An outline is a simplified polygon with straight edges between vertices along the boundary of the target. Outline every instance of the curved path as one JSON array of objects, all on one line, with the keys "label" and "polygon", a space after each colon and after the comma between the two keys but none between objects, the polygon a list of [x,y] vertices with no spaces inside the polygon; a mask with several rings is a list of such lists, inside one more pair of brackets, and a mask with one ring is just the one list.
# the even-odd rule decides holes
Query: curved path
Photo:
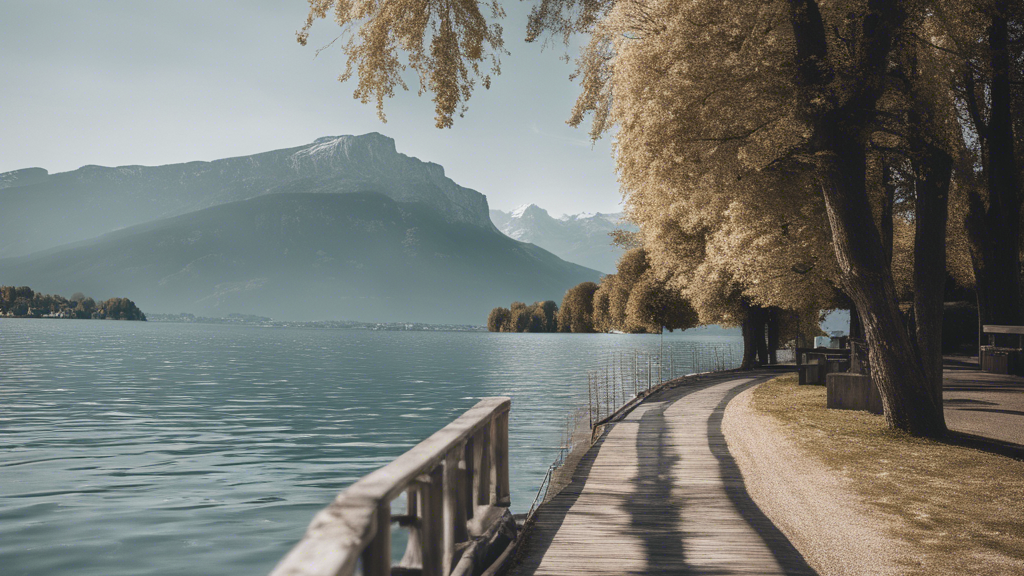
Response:
[{"label": "curved path", "polygon": [[761,372],[686,379],[686,383],[654,394],[619,421],[611,424],[579,463],[570,485],[538,510],[535,523],[513,575],[611,575],[634,574],[715,575],[741,574],[774,575],[815,575],[786,537],[762,513],[747,494],[741,474],[728,449],[720,427],[726,404],[739,392],[778,373]]}]

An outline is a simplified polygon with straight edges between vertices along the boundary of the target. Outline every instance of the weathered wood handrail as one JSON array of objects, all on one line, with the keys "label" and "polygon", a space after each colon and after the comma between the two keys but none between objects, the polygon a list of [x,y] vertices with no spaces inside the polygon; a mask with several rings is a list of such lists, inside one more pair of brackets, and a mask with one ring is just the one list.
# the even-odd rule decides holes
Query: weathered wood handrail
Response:
[{"label": "weathered wood handrail", "polygon": [[[410,568],[421,568],[423,576],[447,576],[453,569],[457,544],[486,530],[483,520],[495,517],[494,509],[509,506],[508,416],[512,400],[506,397],[484,398],[467,412],[387,465],[365,476],[340,493],[331,504],[316,514],[302,539],[276,566],[270,576],[345,576],[353,574],[361,557],[364,576],[386,576],[391,572],[391,525],[394,520],[410,530],[409,540],[401,565]],[[407,492],[407,510],[406,515],[391,517],[391,501]],[[469,523],[476,516],[482,521]]]}]

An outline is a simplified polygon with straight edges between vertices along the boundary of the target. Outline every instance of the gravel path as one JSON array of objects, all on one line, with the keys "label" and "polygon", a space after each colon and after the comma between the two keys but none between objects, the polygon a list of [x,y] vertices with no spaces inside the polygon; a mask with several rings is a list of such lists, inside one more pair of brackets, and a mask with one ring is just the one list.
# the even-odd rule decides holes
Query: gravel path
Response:
[{"label": "gravel path", "polygon": [[822,576],[878,576],[899,574],[896,558],[900,555],[899,543],[892,540],[885,531],[893,521],[858,499],[842,474],[832,471],[800,450],[787,437],[787,432],[769,416],[754,411],[750,404],[753,389],[748,389],[734,398],[726,407],[722,427],[729,449],[740,468],[748,493],[763,512],[788,538],[809,564]]}]

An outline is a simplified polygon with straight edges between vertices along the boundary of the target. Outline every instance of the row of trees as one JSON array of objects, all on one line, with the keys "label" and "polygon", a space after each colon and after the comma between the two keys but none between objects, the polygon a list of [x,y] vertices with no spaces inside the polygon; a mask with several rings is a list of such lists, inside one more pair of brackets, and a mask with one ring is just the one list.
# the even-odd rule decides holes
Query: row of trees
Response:
[{"label": "row of trees", "polygon": [[513,302],[509,308],[495,307],[489,314],[487,324],[488,330],[492,332],[558,332],[559,318],[559,308],[554,301],[548,300],[530,305],[520,302]]},{"label": "row of trees", "polygon": [[[941,325],[947,271],[970,258],[982,322],[1020,324],[1020,159],[1011,135],[1022,122],[1019,93],[1014,117],[1013,81],[1021,78],[1021,6],[1006,2],[792,1],[784,2],[592,3],[583,8],[593,37],[580,62],[584,88],[573,121],[595,111],[594,136],[617,125],[618,167],[631,219],[640,224],[642,240],[656,264],[691,301],[705,323],[735,317],[745,325],[772,308],[795,311],[807,319],[832,306],[854,309],[854,331],[862,331],[870,346],[872,378],[881,391],[889,425],[920,435],[941,435],[945,430],[942,406]],[[899,231],[914,230],[903,254],[909,270],[911,323],[901,313],[894,254]],[[562,9],[573,3],[550,0],[534,22],[543,29],[566,31]],[[989,302],[1006,301],[998,320]]]},{"label": "row of trees", "polygon": [[[635,235],[619,231],[616,237],[617,242],[631,247],[619,260],[616,273],[603,276],[599,283],[583,282],[566,291],[560,308],[552,300],[528,305],[515,301],[510,308],[494,308],[488,316],[487,327],[491,332],[568,332],[579,333],[614,332],[659,334],[664,330],[687,329],[701,325],[699,314],[680,290],[671,288],[667,280],[652,267],[645,248],[638,246]],[[781,346],[802,336],[807,340],[820,333],[821,311],[814,311],[810,321],[801,322],[799,313],[775,307],[753,306],[739,291],[718,295],[715,305],[730,312],[715,317],[722,323],[742,324],[744,341],[743,369],[775,362],[774,353]]]},{"label": "row of trees", "polygon": [[61,296],[38,293],[26,286],[0,286],[0,315],[19,317],[57,316],[62,318],[85,319],[147,320],[144,313],[128,298],[112,298],[97,303],[93,298],[87,297],[80,293],[75,293],[69,300]]},{"label": "row of trees", "polygon": [[697,325],[697,315],[689,304],[679,293],[668,288],[665,281],[656,276],[647,259],[645,250],[640,246],[628,250],[619,260],[616,273],[603,276],[600,283],[584,282],[568,289],[559,308],[554,301],[537,302],[529,306],[521,302],[513,302],[510,308],[493,308],[488,317],[488,330],[494,332],[564,332],[585,333],[618,331],[633,333],[660,333],[664,327],[670,330],[691,328]]},{"label": "row of trees", "polygon": [[664,280],[651,267],[644,247],[634,247],[626,252],[619,260],[616,273],[602,277],[600,283],[587,282],[579,284],[568,291],[564,297],[560,315],[560,325],[563,332],[597,332],[660,333],[664,327],[670,330],[691,328],[697,325],[697,315],[689,303],[676,291],[669,288]]},{"label": "row of trees", "polygon": [[[941,320],[946,279],[950,272],[975,287],[980,323],[1021,324],[1021,184],[1024,153],[1018,141],[1024,126],[1024,4],[1007,0],[768,0],[760,3],[741,0],[539,0],[526,31],[530,41],[552,33],[568,42],[578,32],[590,37],[577,63],[582,92],[569,121],[578,126],[590,115],[594,139],[614,128],[617,167],[629,218],[640,226],[639,239],[655,277],[690,303],[701,324],[743,325],[746,336],[786,310],[800,327],[813,327],[822,309],[853,309],[851,331],[862,333],[870,348],[872,378],[881,393],[888,425],[914,434],[936,436],[945,433],[941,391]],[[333,9],[335,21],[353,32],[344,46],[350,73],[358,73],[357,97],[382,103],[402,82],[406,65],[419,75],[421,91],[434,93],[438,126],[450,126],[477,84],[489,85],[488,67],[496,73],[502,48],[499,1],[490,2],[490,18],[481,13],[481,2],[405,1],[402,6],[315,0],[299,41],[304,42],[310,25]],[[910,323],[900,307],[900,276],[908,284]]]}]

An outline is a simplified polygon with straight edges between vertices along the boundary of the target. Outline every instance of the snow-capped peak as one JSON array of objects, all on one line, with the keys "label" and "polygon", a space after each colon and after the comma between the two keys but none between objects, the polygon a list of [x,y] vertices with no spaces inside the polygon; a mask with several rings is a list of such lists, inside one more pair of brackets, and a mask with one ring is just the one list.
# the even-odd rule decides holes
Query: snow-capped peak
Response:
[{"label": "snow-capped peak", "polygon": [[532,203],[521,205],[511,212],[511,218],[521,218],[529,211],[544,211],[540,207]]}]

